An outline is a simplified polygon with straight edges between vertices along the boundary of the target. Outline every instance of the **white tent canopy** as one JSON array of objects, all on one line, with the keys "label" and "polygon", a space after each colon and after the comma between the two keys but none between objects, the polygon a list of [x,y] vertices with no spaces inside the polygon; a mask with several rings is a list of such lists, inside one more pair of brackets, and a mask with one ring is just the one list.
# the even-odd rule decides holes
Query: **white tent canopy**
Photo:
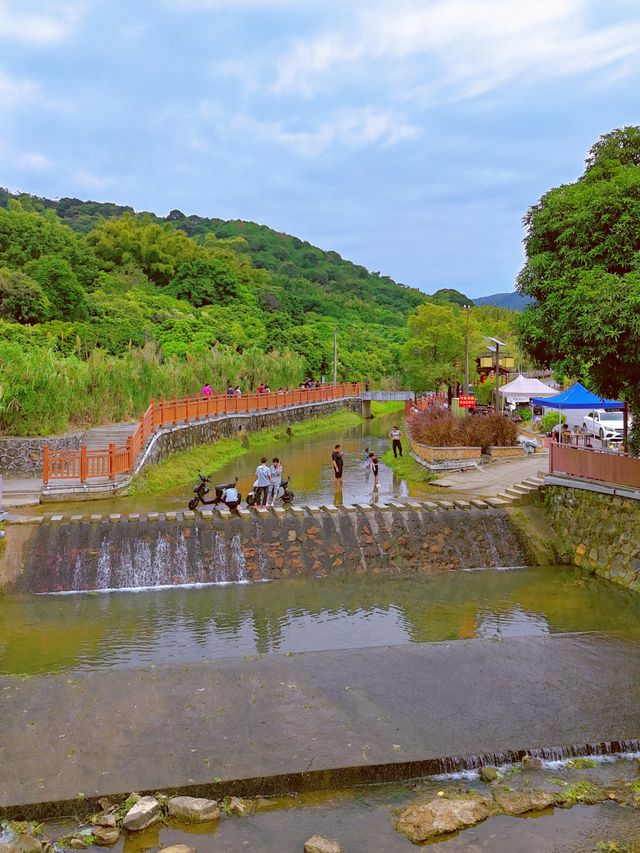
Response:
[{"label": "white tent canopy", "polygon": [[556,394],[556,390],[551,388],[535,378],[529,378],[519,374],[516,379],[498,389],[500,395],[508,399],[518,402],[524,402],[529,400],[533,397],[550,397]]}]

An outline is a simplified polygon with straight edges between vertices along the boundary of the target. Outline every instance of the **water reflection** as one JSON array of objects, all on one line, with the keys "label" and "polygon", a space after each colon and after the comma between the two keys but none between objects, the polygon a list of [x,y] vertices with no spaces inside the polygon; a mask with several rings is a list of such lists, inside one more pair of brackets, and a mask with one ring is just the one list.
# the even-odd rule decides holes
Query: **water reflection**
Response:
[{"label": "water reflection", "polygon": [[545,568],[523,570],[444,573],[424,578],[356,577],[288,580],[262,584],[106,594],[85,594],[58,597],[6,596],[0,599],[0,673],[42,673],[71,668],[129,667],[170,664],[252,654],[268,654],[474,638],[528,636],[567,631],[607,631],[640,637],[640,597],[571,569]]}]

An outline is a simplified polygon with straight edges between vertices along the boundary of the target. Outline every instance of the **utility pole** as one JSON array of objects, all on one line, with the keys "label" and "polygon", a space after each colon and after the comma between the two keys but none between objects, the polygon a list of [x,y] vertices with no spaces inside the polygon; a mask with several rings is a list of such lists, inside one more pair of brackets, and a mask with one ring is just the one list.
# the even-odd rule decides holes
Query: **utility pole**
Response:
[{"label": "utility pole", "polygon": [[469,393],[470,389],[469,360],[469,321],[471,306],[469,305],[464,305],[463,308],[466,313],[466,323],[465,346],[465,387],[464,391],[465,395]]},{"label": "utility pole", "polygon": [[334,335],[333,358],[333,382],[334,386],[337,385],[337,329],[338,328],[334,327]]}]

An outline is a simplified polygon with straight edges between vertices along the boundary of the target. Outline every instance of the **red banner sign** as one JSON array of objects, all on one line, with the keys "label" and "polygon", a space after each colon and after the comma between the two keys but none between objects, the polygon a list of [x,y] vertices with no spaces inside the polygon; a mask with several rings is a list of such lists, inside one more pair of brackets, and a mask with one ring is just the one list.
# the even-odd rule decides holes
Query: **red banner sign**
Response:
[{"label": "red banner sign", "polygon": [[458,403],[460,408],[475,408],[476,403],[476,399],[474,395],[460,395],[458,399]]}]

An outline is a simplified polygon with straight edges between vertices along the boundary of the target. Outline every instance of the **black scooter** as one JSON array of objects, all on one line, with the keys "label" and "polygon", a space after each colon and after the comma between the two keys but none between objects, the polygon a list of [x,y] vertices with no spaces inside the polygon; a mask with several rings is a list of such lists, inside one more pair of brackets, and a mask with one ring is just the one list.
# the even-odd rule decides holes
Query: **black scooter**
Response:
[{"label": "black scooter", "polygon": [[[276,500],[281,500],[285,505],[289,505],[294,500],[294,493],[288,489],[288,486],[291,478],[290,477],[281,481],[281,485],[280,487],[282,491],[276,496]],[[251,490],[247,495],[246,500],[247,506],[251,507],[255,505],[256,501],[255,491]]]},{"label": "black scooter", "polygon": [[[209,493],[208,483],[212,483],[210,477],[198,474],[200,481],[194,489],[195,496],[189,501],[188,506],[191,511],[195,510],[199,504],[216,506],[223,502],[223,493],[225,489],[237,486],[238,478],[236,477],[234,482],[225,484],[217,484],[214,486],[215,492],[215,498],[207,500],[205,496]],[[242,497],[239,494],[238,503]]]}]

